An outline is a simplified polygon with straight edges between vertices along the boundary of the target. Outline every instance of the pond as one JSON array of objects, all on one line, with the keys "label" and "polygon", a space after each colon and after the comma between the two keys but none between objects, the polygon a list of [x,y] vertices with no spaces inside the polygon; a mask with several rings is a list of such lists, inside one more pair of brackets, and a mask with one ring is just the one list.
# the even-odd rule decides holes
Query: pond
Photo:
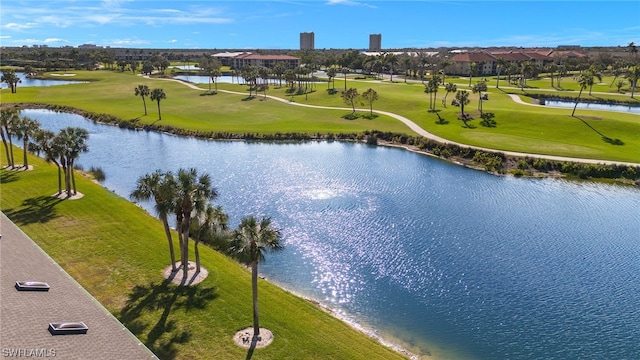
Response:
[{"label": "pond", "polygon": [[[615,104],[607,104],[595,103],[579,102],[577,106],[578,110],[579,109],[603,110],[608,111],[627,112],[629,113],[640,114],[640,106],[636,106]],[[544,104],[547,106],[563,107],[572,108],[575,106],[575,102],[564,101],[560,100],[545,100]]]},{"label": "pond", "polygon": [[[71,76],[65,76],[65,74],[60,74],[61,80],[35,79],[27,78],[24,73],[20,72],[16,72],[16,74],[21,80],[21,82],[17,84],[18,92],[20,87],[46,86],[53,86],[75,84],[84,83],[83,81],[63,80],[73,77]],[[1,89],[8,88],[8,84],[4,83],[0,84]]]},{"label": "pond", "polygon": [[[197,84],[207,84],[212,83],[211,78],[207,76],[197,75],[177,75],[173,78]],[[219,83],[227,83],[244,84],[244,79],[239,76],[220,76],[215,80]]]},{"label": "pond", "polygon": [[[41,110],[29,110],[22,113],[41,122],[44,127],[54,131],[67,126],[80,126],[90,130],[89,150],[77,160],[84,168],[101,167],[106,174],[105,187],[128,199],[138,177],[158,169],[169,170],[196,167],[200,173],[209,173],[220,194],[217,202],[229,215],[232,228],[246,215],[271,216],[284,235],[285,251],[269,254],[259,271],[269,280],[293,292],[315,300],[328,307],[344,319],[417,352],[450,359],[633,359],[640,353],[640,290],[640,189],[586,182],[498,177],[399,149],[338,142],[269,143],[208,141],[95,124],[78,116]],[[141,204],[153,214],[152,204]]]}]

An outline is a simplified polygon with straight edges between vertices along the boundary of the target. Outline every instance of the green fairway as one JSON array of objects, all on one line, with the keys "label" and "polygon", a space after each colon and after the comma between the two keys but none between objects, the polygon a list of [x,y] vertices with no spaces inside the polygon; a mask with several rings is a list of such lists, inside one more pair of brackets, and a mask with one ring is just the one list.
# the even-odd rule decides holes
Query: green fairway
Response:
[{"label": "green fairway", "polygon": [[[488,79],[488,100],[483,102],[483,112],[493,112],[498,126],[490,128],[479,125],[478,94],[470,94],[470,101],[464,111],[475,118],[466,124],[459,120],[460,108],[449,105],[456,94],[448,93],[446,108],[442,103],[445,93],[442,85],[437,93],[436,112],[428,112],[429,101],[420,82],[357,80],[349,78],[346,87],[356,87],[360,94],[370,87],[378,93],[380,99],[373,103],[373,109],[387,111],[407,117],[429,132],[455,142],[499,150],[615,161],[640,162],[640,116],[633,114],[578,109],[575,117],[570,116],[572,109],[559,109],[516,104],[507,93],[522,94],[524,102],[532,102],[525,96],[535,93],[556,93],[562,96],[577,96],[577,91],[558,91],[550,87],[548,79],[530,80],[524,91],[503,85],[497,90],[493,79]],[[408,127],[396,120],[382,115],[369,119],[362,117],[351,121],[343,118],[351,110],[331,110],[294,106],[271,99],[264,99],[261,94],[254,97],[219,92],[215,95],[200,96],[209,86],[204,84],[199,86],[201,90],[194,90],[184,84],[156,79],[146,79],[132,74],[113,71],[78,71],[75,79],[97,80],[84,84],[48,87],[19,88],[16,95],[2,89],[2,103],[32,102],[63,105],[97,113],[107,113],[124,120],[201,132],[226,132],[240,135],[250,133],[268,134],[281,133],[334,134],[377,130],[415,135]],[[310,94],[289,96],[286,86],[271,84],[267,94],[289,100],[299,104],[349,108],[342,100],[339,93],[329,94],[326,82],[319,82]],[[157,104],[146,98],[148,115],[144,115],[142,99],[133,95],[137,84],[144,84],[152,88],[163,88],[168,97],[161,102],[162,120],[158,120]],[[602,83],[594,85],[593,94],[583,91],[582,98],[622,99],[634,102],[628,94],[619,94],[603,79]],[[220,83],[218,89],[248,93],[247,87],[243,85]],[[446,81],[456,83],[459,90],[468,89],[468,78],[450,77]],[[571,77],[562,81],[562,89],[575,89],[577,84]],[[337,90],[344,90],[344,80],[339,75],[334,82]],[[362,110],[360,114],[365,115],[368,105],[358,101],[356,106]]]},{"label": "green fairway", "polygon": [[[81,176],[77,176],[78,189],[85,196],[78,200],[59,200],[51,196],[57,191],[57,168],[33,156],[29,161],[34,167],[33,172],[0,170],[2,185],[1,210],[125,325],[162,359],[245,359],[248,351],[235,345],[232,338],[236,331],[252,325],[252,304],[250,274],[245,268],[221,254],[203,246],[200,251],[203,266],[209,270],[209,276],[200,284],[187,288],[180,288],[164,281],[161,271],[169,262],[168,250],[161,223],[139,207]],[[274,333],[274,342],[266,348],[254,350],[253,359],[398,359],[402,357],[322,310],[314,304],[261,280],[260,285],[260,324]],[[15,158],[21,159],[22,151],[15,148]],[[6,162],[4,152],[0,161]]]}]

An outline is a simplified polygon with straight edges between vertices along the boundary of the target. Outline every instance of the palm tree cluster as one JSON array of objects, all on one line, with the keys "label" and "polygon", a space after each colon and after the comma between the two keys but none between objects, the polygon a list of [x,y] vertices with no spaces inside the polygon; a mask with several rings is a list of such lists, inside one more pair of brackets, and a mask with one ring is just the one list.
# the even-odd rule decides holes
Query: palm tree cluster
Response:
[{"label": "palm tree cluster", "polygon": [[16,93],[17,91],[17,84],[21,82],[21,80],[15,72],[16,71],[10,70],[2,70],[2,76],[1,74],[0,82],[6,83],[10,88],[11,89],[11,93]]},{"label": "palm tree cluster", "polygon": [[200,242],[211,244],[217,241],[225,243],[220,248],[242,263],[250,266],[252,273],[254,336],[259,336],[258,301],[257,283],[258,273],[258,263],[264,261],[264,252],[282,249],[280,231],[272,227],[270,218],[257,219],[253,216],[244,217],[236,230],[230,230],[227,225],[228,217],[219,206],[215,207],[210,203],[218,197],[217,190],[212,187],[210,175],[206,174],[198,175],[196,168],[179,169],[176,174],[159,170],[142,176],[137,180],[136,187],[129,197],[137,201],[154,200],[155,209],[163,225],[166,238],[168,242],[171,259],[172,272],[178,271],[168,217],[173,214],[179,241],[180,263],[183,273],[183,285],[188,276],[189,239],[193,237],[196,266],[196,273],[201,272],[201,266],[198,246]]},{"label": "palm tree cluster", "polygon": [[64,174],[65,194],[69,197],[77,194],[74,172],[75,162],[82,152],[88,151],[87,141],[89,134],[87,130],[81,128],[69,127],[60,130],[58,134],[42,129],[39,122],[26,116],[20,117],[17,111],[12,109],[0,109],[1,135],[7,158],[9,168],[16,169],[13,151],[12,137],[22,140],[24,152],[23,167],[29,169],[27,152],[31,151],[37,155],[44,152],[45,160],[53,162],[58,168],[58,195],[62,194],[62,179]]}]

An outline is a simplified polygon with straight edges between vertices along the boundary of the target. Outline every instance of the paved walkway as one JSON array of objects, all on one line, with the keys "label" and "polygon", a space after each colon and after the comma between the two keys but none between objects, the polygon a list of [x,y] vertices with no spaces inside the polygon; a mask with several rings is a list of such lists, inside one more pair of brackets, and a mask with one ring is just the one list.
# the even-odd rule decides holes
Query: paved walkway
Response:
[{"label": "paved walkway", "polygon": [[[473,146],[448,140],[431,133],[425,130],[409,119],[403,116],[389,112],[377,110],[373,110],[374,113],[385,115],[396,119],[402,122],[419,135],[432,140],[445,144],[451,144],[463,147],[492,152],[499,152],[509,156],[522,157],[532,157],[564,162],[564,161],[585,163],[630,166],[640,166],[640,163],[613,161],[582,158],[577,158],[557,156],[509,151]],[[282,98],[269,95],[265,97],[292,105],[312,108],[332,110],[352,111],[352,108],[320,106],[293,102]],[[204,91],[206,90],[193,84],[177,79],[151,78],[158,80],[176,81],[196,90]],[[224,90],[217,90],[220,92],[247,96],[247,93]],[[515,101],[521,104],[532,105],[524,102],[516,95],[510,97]],[[357,107],[356,111],[360,111],[369,112],[369,109],[358,109]],[[255,95],[259,97],[264,95]]]},{"label": "paved walkway", "polygon": [[[0,229],[2,236],[0,240],[0,358],[46,358],[87,360],[116,359],[121,360],[158,359],[114,317],[41,249],[2,213],[0,217]],[[75,335],[51,335],[48,330],[49,322],[82,321],[89,327],[87,334]],[[22,280],[43,281],[52,286],[48,292],[17,291],[14,286],[16,281]]]}]

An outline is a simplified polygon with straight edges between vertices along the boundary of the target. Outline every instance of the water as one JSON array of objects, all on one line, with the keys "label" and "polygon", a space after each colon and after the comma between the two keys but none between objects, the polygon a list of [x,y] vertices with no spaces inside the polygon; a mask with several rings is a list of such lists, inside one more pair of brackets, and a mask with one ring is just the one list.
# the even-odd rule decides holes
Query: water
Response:
[{"label": "water", "polygon": [[99,165],[107,175],[104,186],[127,198],[139,176],[159,168],[174,171],[181,167],[193,167],[210,174],[220,194],[218,202],[230,216],[230,226],[235,227],[244,215],[273,216],[275,225],[283,230],[285,251],[269,255],[259,271],[270,280],[297,293],[317,300],[337,313],[417,351],[448,359],[636,359],[640,351],[640,290],[640,190],[613,185],[545,179],[524,179],[494,176],[398,149],[334,142],[284,143],[214,142],[94,124],[78,116],[31,109],[23,114],[40,121],[52,131],[67,126],[81,126],[90,130],[89,153],[82,154],[78,162],[86,168]]},{"label": "water", "polygon": [[[577,106],[578,109],[604,110],[609,111],[625,112],[637,114],[640,114],[640,106],[620,105],[613,104],[609,104],[589,103],[579,102]],[[572,108],[575,106],[575,102],[562,101],[554,100],[545,100],[545,105],[548,106],[563,107]]]},{"label": "water", "polygon": [[[210,76],[194,75],[177,75],[173,78],[186,81],[197,84],[207,84],[212,82]],[[219,83],[229,83],[244,84],[244,78],[237,76],[220,76],[215,80]]]},{"label": "water", "polygon": [[[54,86],[61,85],[76,84],[83,83],[83,81],[76,81],[62,80],[62,78],[70,78],[61,76],[61,80],[53,80],[33,79],[27,78],[24,73],[20,72],[16,72],[16,74],[21,80],[21,82],[17,84],[18,92],[21,87],[44,86]],[[3,88],[8,88],[8,84],[4,83],[0,83],[0,88],[5,89]]]},{"label": "water", "polygon": [[175,66],[171,66],[171,68],[174,68],[182,70],[196,70],[200,69],[198,65],[173,65]]}]

